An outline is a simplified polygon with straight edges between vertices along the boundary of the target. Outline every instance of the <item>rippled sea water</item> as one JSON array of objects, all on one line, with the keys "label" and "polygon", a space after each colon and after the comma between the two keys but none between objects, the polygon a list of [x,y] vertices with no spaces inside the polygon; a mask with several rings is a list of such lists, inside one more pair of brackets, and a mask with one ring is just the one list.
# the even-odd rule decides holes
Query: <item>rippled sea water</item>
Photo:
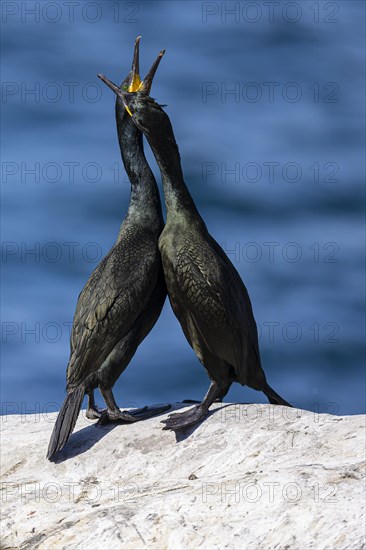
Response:
[{"label": "rippled sea water", "polygon": [[[158,71],[152,95],[167,106],[181,154],[186,181],[213,236],[224,247],[248,287],[259,329],[263,364],[270,384],[287,399],[302,408],[347,414],[365,411],[364,336],[364,140],[364,2],[355,1],[321,2],[281,2],[271,7],[265,2],[115,2],[46,2],[2,2],[2,391],[3,413],[57,409],[64,398],[65,372],[69,351],[69,332],[78,294],[96,265],[113,244],[128,204],[129,184],[121,164],[114,119],[114,96],[96,77],[98,71],[119,82],[129,70],[135,36],[141,35],[141,71],[146,71],[160,48],[168,49]],[[160,319],[116,385],[116,397],[121,406],[201,398],[209,384],[205,373],[185,339],[167,302]],[[266,402],[264,395],[234,384],[226,401]],[[160,182],[159,172],[149,151],[147,156]]]}]

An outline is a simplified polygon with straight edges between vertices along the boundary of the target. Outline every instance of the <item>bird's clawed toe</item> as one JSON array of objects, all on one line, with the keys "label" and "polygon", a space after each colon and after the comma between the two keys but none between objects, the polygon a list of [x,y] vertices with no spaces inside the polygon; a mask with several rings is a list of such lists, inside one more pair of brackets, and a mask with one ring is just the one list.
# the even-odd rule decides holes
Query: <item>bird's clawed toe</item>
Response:
[{"label": "bird's clawed toe", "polygon": [[90,419],[91,420],[96,420],[100,418],[105,411],[105,409],[100,409],[96,407],[94,408],[88,408],[86,412],[86,418]]},{"label": "bird's clawed toe", "polygon": [[167,411],[171,406],[170,404],[161,404],[163,405],[146,406],[142,408],[136,409],[129,411],[112,410],[108,409],[102,413],[96,425],[104,425],[108,423],[132,423],[147,419],[163,413]]},{"label": "bird's clawed toe", "polygon": [[163,430],[178,430],[186,428],[193,425],[202,420],[206,417],[208,411],[204,409],[199,405],[186,412],[180,413],[174,413],[169,415],[167,419],[161,422],[166,425],[163,428]]},{"label": "bird's clawed toe", "polygon": [[126,412],[110,410],[106,409],[101,415],[96,425],[99,426],[104,425],[110,423],[128,423],[134,422],[138,421],[130,413]]},{"label": "bird's clawed toe", "polygon": [[155,416],[164,413],[171,408],[171,404],[160,404],[158,405],[148,406],[138,409],[134,409],[128,413],[135,418],[135,421],[144,420]]}]

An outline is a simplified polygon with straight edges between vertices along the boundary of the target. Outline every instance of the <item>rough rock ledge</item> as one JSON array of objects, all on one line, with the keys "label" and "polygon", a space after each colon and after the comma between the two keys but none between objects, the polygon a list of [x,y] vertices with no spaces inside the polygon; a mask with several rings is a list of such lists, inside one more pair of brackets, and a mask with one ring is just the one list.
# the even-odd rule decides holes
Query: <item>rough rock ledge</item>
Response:
[{"label": "rough rock ledge", "polygon": [[[215,404],[207,421],[176,437],[174,432],[162,431],[160,421],[166,415],[131,425],[96,426],[81,413],[74,433],[54,463],[45,459],[48,442],[57,414],[1,416],[2,443],[1,448],[2,499],[1,506],[1,548],[40,549],[188,549],[277,549],[300,550],[341,549],[358,550],[365,547],[364,485],[365,431],[365,416],[335,416],[270,405]],[[188,405],[176,404],[175,409]]]}]

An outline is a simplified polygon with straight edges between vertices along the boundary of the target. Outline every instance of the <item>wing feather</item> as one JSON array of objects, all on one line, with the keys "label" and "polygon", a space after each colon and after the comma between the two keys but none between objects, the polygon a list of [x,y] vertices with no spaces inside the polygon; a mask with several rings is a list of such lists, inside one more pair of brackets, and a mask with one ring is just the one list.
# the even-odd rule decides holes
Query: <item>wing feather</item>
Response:
[{"label": "wing feather", "polygon": [[221,248],[212,237],[206,238],[204,242],[196,239],[186,240],[177,251],[176,273],[178,286],[184,296],[184,305],[187,309],[205,343],[212,354],[216,355],[233,366],[237,375],[240,380],[246,376],[244,370],[248,360],[260,363],[256,324],[254,318],[248,293],[237,271]]},{"label": "wing feather", "polygon": [[154,289],[159,271],[160,259],[156,241],[144,232],[136,230],[124,236],[123,243],[118,242],[97,267],[90,277],[79,296],[74,317],[71,339],[71,349],[70,358],[67,370],[67,379],[68,385],[78,385],[99,368],[115,346],[131,329],[134,322],[144,309]]}]

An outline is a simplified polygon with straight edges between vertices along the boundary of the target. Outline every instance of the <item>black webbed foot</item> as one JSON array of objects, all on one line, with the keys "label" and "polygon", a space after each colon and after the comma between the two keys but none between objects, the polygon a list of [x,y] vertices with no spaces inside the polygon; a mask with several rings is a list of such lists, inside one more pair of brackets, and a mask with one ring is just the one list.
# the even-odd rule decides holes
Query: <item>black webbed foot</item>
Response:
[{"label": "black webbed foot", "polygon": [[147,419],[163,413],[167,411],[172,406],[169,404],[161,404],[163,405],[146,406],[142,408],[136,409],[129,411],[111,410],[107,409],[107,410],[103,412],[96,425],[104,425],[108,423],[132,423]]},{"label": "black webbed foot", "polygon": [[[97,424],[98,426],[107,424],[108,423],[129,423],[136,422],[138,419],[131,414],[130,412],[126,411],[114,411],[106,409],[99,418]],[[144,409],[139,409],[137,410],[141,411]]]},{"label": "black webbed foot", "polygon": [[170,415],[167,419],[162,421],[164,425],[163,430],[179,430],[193,425],[204,419],[208,415],[208,411],[206,408],[202,408],[199,404],[188,411],[180,413],[174,413]]},{"label": "black webbed foot", "polygon": [[86,412],[86,418],[93,420],[99,419],[105,411],[105,409],[99,409],[99,408],[95,406],[96,407],[89,407]]}]

